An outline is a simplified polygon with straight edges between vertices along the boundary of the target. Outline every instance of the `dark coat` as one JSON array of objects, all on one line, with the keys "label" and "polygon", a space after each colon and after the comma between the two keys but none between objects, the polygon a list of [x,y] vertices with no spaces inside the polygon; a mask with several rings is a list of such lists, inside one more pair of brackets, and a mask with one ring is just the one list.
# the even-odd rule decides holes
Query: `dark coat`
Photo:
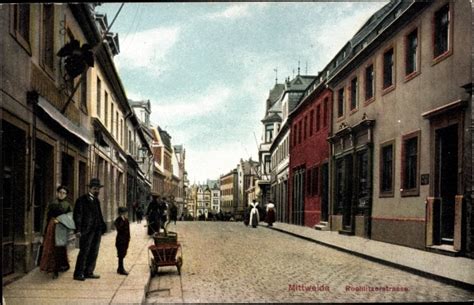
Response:
[{"label": "dark coat", "polygon": [[117,254],[119,258],[124,258],[126,255],[128,248],[130,240],[130,231],[129,222],[127,218],[123,219],[123,218],[119,216],[114,222],[115,227],[117,231],[117,233],[115,245],[117,249]]},{"label": "dark coat", "polygon": [[176,221],[177,219],[178,209],[175,203],[173,202],[171,202],[169,208],[169,217],[171,221]]},{"label": "dark coat", "polygon": [[158,201],[154,198],[149,204],[146,213],[148,221],[148,235],[152,235],[155,232],[159,232],[161,217],[159,205]]},{"label": "dark coat", "polygon": [[103,235],[106,232],[107,228],[102,215],[99,199],[96,198],[92,199],[88,193],[78,198],[76,201],[74,208],[73,216],[76,227],[76,232],[79,232],[83,235],[95,231],[100,230]]}]

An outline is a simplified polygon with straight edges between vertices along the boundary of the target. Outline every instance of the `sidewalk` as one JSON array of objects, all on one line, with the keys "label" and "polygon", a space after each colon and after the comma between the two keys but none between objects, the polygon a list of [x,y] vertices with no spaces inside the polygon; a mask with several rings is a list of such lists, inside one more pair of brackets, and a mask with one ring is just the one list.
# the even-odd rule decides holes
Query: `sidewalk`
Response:
[{"label": "sidewalk", "polygon": [[153,242],[149,237],[144,226],[147,222],[143,220],[141,224],[130,224],[131,240],[127,255],[124,261],[125,268],[129,273],[128,277],[116,273],[117,267],[117,261],[115,243],[116,231],[112,231],[103,235],[99,252],[95,273],[101,275],[100,279],[87,279],[81,282],[73,280],[73,271],[79,250],[73,249],[68,252],[71,269],[64,273],[60,273],[59,278],[53,281],[52,275],[40,271],[38,267],[20,279],[4,287],[3,291],[5,299],[7,305],[32,304],[56,304],[60,305],[67,304],[141,304],[145,299],[145,290],[149,281],[148,252],[147,246]]},{"label": "sidewalk", "polygon": [[[272,229],[311,241],[326,246],[361,257],[423,276],[467,289],[474,290],[474,260],[463,257],[453,257],[398,245],[373,240],[355,236],[349,236],[340,234],[334,231],[322,231],[311,228],[283,223],[274,223]],[[262,223],[263,226],[267,225]]]}]

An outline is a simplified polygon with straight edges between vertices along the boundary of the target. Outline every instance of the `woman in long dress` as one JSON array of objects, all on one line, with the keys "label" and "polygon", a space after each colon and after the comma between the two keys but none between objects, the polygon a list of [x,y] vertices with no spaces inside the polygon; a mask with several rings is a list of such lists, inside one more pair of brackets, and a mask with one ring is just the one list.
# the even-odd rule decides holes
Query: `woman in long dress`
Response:
[{"label": "woman in long dress", "polygon": [[266,208],[266,221],[268,225],[268,226],[272,226],[275,221],[275,214],[274,205],[270,200]]},{"label": "woman in long dress", "polygon": [[57,225],[59,222],[57,218],[61,215],[72,212],[71,204],[66,199],[69,190],[64,186],[60,185],[56,191],[56,199],[49,203],[47,207],[46,220],[46,229],[43,241],[43,251],[40,263],[40,270],[44,271],[48,273],[53,272],[53,279],[57,278],[60,271],[62,272],[67,271],[70,267],[67,254],[67,246],[57,246],[55,236]]},{"label": "woman in long dress", "polygon": [[253,228],[256,228],[258,226],[259,218],[259,213],[257,208],[258,204],[259,203],[254,199],[252,203],[249,204],[253,207],[252,208],[250,214],[250,224],[251,224]]}]

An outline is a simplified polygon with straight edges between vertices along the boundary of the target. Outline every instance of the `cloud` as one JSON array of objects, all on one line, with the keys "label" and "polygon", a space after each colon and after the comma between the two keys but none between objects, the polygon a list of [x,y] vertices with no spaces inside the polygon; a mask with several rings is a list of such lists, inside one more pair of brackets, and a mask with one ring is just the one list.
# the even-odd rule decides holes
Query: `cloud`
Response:
[{"label": "cloud", "polygon": [[324,52],[318,51],[318,62],[323,63],[325,65],[317,68],[322,70],[337,53],[353,36],[364,24],[374,12],[374,8],[378,9],[387,3],[385,2],[377,2],[369,7],[362,7],[355,10],[353,9],[354,3],[346,3],[336,14],[337,16],[345,14],[347,10],[351,11],[350,18],[332,18],[324,23],[310,25],[305,29],[306,35],[310,40],[312,49],[316,52],[316,50],[324,50]]},{"label": "cloud", "polygon": [[199,94],[189,94],[164,101],[152,101],[154,110],[155,108],[157,110],[152,113],[152,119],[154,119],[160,124],[176,125],[188,120],[194,119],[205,116],[211,113],[222,110],[222,105],[226,104],[232,96],[233,93],[231,89],[227,87],[209,87],[206,92]]},{"label": "cloud", "polygon": [[253,11],[254,7],[262,7],[266,6],[266,3],[241,3],[239,4],[234,4],[228,7],[223,11],[214,13],[207,15],[207,18],[215,20],[221,19],[232,20],[245,17],[250,16]]},{"label": "cloud", "polygon": [[154,74],[161,74],[165,68],[165,64],[167,56],[177,42],[181,31],[180,27],[162,27],[148,30],[141,32],[135,33],[133,37],[121,46],[121,52],[116,58],[116,62],[120,69],[127,69],[131,70],[138,69],[142,69],[142,71],[148,71]]},{"label": "cloud", "polygon": [[191,183],[205,181],[205,179],[218,179],[220,176],[229,172],[235,168],[241,157],[246,156],[246,152],[242,146],[238,141],[233,141],[232,143],[228,143],[215,145],[210,145],[203,148],[203,146],[195,147],[185,146],[186,150],[186,169]]}]

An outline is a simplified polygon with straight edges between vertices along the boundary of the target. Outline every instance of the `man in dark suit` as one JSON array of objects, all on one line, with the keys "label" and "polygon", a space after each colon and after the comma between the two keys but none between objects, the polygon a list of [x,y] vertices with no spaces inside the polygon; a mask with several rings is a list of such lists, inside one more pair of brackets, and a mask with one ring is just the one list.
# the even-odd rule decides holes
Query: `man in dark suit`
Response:
[{"label": "man in dark suit", "polygon": [[97,279],[101,277],[93,272],[95,267],[100,245],[101,237],[106,231],[106,225],[104,221],[98,197],[100,190],[103,186],[98,178],[92,178],[88,186],[90,188],[88,193],[82,196],[77,199],[74,207],[73,216],[76,227],[76,238],[80,238],[79,243],[80,250],[77,259],[74,274],[74,280],[84,281],[86,278]]}]

